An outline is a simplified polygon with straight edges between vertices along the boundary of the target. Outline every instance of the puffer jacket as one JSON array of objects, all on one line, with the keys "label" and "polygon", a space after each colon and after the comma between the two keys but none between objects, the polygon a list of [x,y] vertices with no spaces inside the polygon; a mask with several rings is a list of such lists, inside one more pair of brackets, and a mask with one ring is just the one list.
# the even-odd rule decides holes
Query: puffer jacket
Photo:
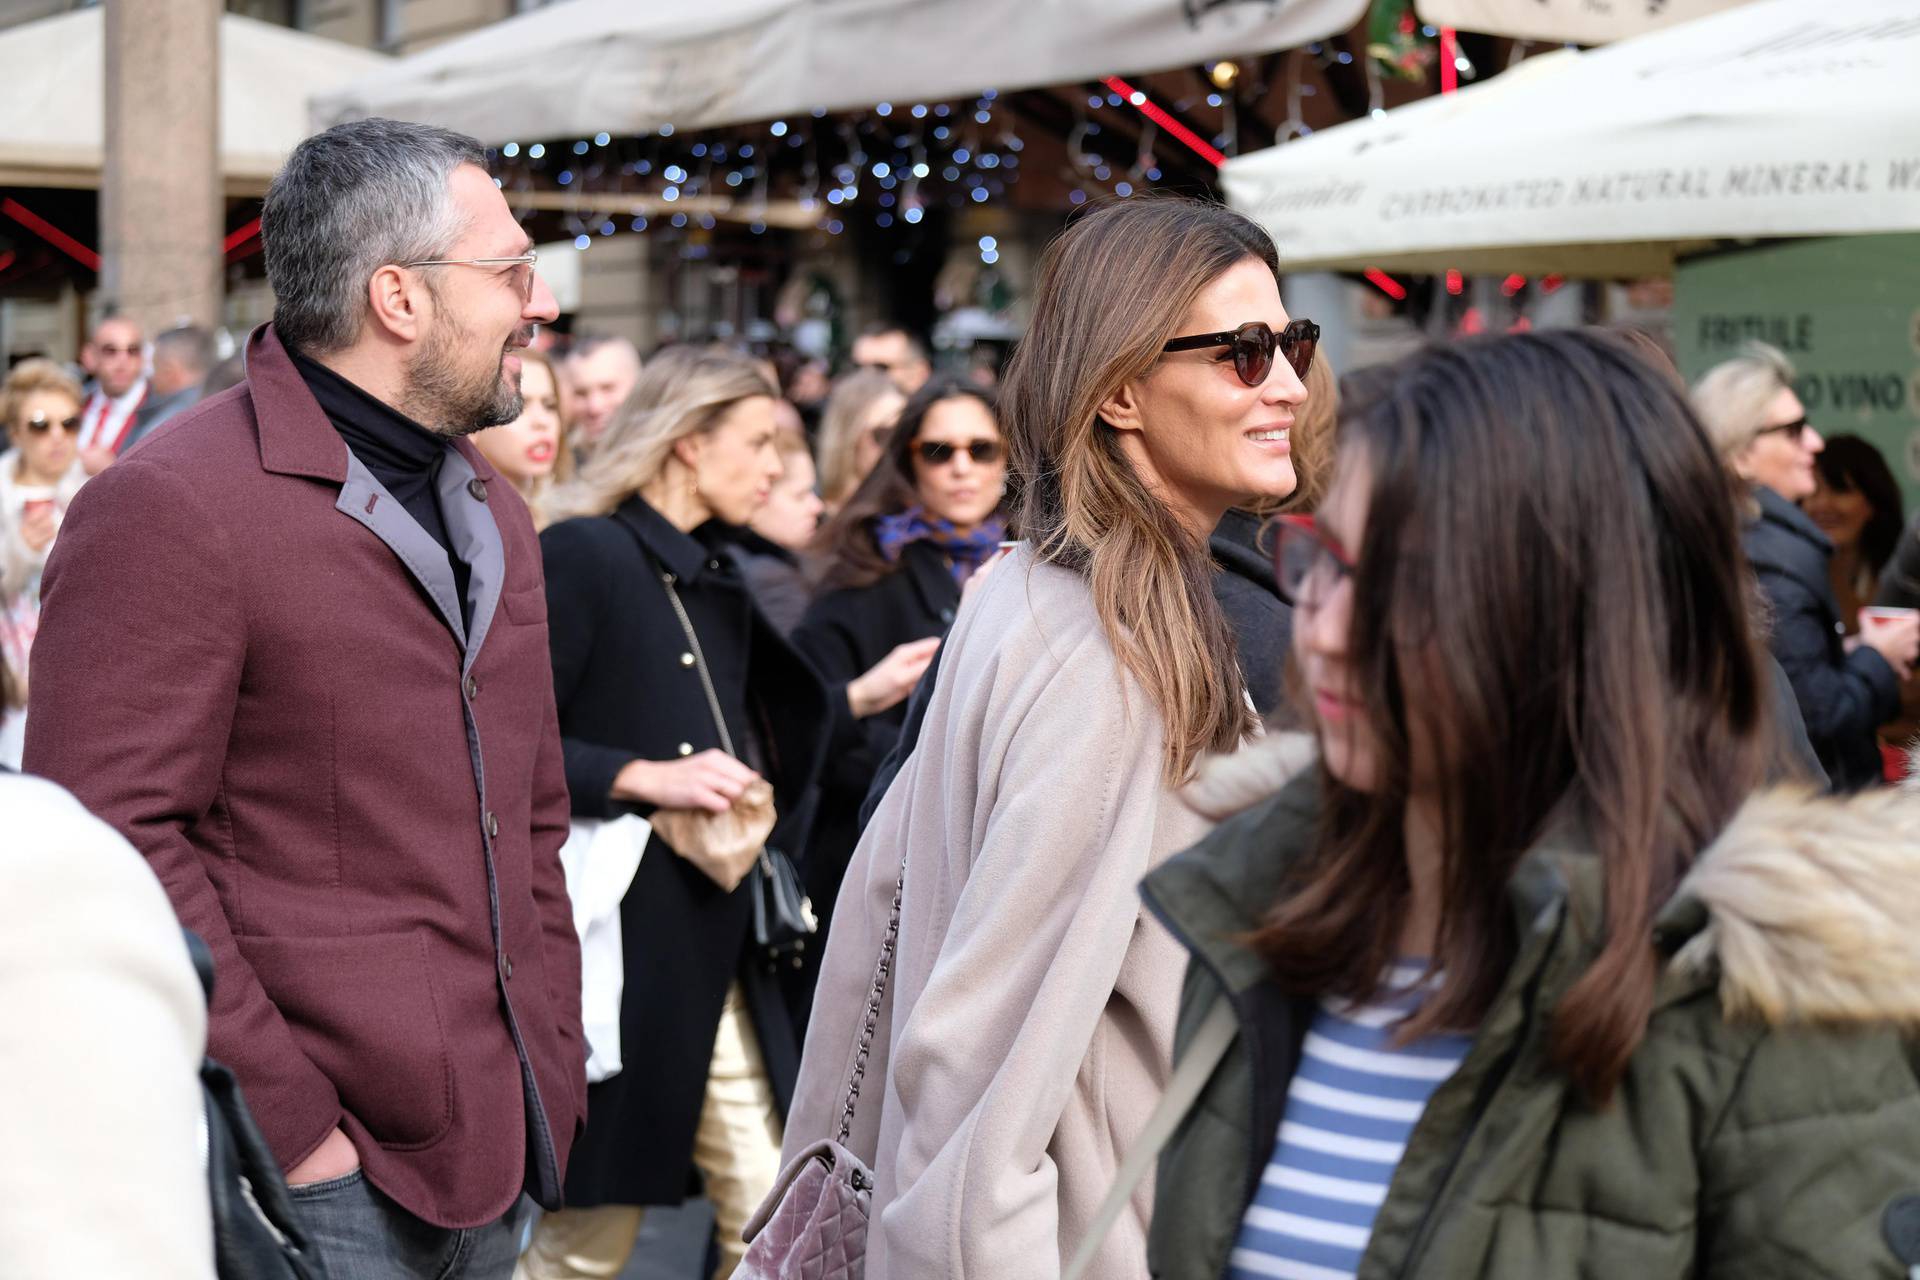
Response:
[{"label": "puffer jacket", "polygon": [[[1647,1034],[1609,1106],[1594,1111],[1547,1058],[1550,1011],[1592,958],[1601,891],[1597,857],[1575,834],[1545,841],[1524,859],[1508,890],[1522,944],[1510,975],[1457,1073],[1433,1094],[1398,1166],[1359,1270],[1360,1280],[1559,1280],[1580,1276],[1647,1280],[1897,1280],[1920,1259],[1920,1056],[1901,1030],[1920,1026],[1920,797],[1881,791],[1838,801],[1780,789],[1756,794],[1701,857],[1657,920],[1653,941],[1666,957]],[[1191,952],[1178,1021],[1176,1060],[1223,989],[1239,1017],[1238,1037],[1161,1155],[1149,1246],[1150,1273],[1159,1280],[1212,1280],[1223,1275],[1246,1208],[1271,1153],[1314,1002],[1283,993],[1243,938],[1277,894],[1285,868],[1313,839],[1321,781],[1311,769],[1152,873],[1142,887],[1148,906]]]},{"label": "puffer jacket", "polygon": [[1858,790],[1881,780],[1883,763],[1874,731],[1900,714],[1900,679],[1884,658],[1864,645],[1847,651],[1839,610],[1827,573],[1833,545],[1807,515],[1769,488],[1755,489],[1760,514],[1743,533],[1743,545],[1770,610],[1768,646],[1793,687],[1810,740],[1836,792]]}]

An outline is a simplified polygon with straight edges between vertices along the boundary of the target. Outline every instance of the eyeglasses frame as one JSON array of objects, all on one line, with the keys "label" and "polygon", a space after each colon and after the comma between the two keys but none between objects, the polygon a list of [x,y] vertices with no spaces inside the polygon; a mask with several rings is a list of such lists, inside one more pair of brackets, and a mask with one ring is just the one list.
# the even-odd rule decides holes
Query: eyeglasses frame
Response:
[{"label": "eyeglasses frame", "polygon": [[57,426],[71,435],[78,436],[82,428],[82,417],[78,413],[63,419],[53,419],[42,411],[25,420],[23,427],[27,432],[37,435],[45,434]]},{"label": "eyeglasses frame", "polygon": [[1319,607],[1319,600],[1309,601],[1289,590],[1285,584],[1281,558],[1290,539],[1305,539],[1318,548],[1327,562],[1332,565],[1337,579],[1351,579],[1357,568],[1349,553],[1327,534],[1320,530],[1313,517],[1299,514],[1284,514],[1273,517],[1267,527],[1273,533],[1271,558],[1277,592],[1282,600],[1295,609]]},{"label": "eyeglasses frame", "polygon": [[[1273,351],[1281,354],[1297,377],[1304,379],[1311,368],[1321,334],[1320,326],[1308,319],[1294,319],[1274,335]],[[1273,334],[1272,327],[1264,321],[1249,321],[1232,330],[1173,338],[1163,345],[1162,352],[1169,353],[1237,345],[1248,331],[1257,327]],[[1292,353],[1303,343],[1312,344],[1303,367],[1294,367]]]},{"label": "eyeglasses frame", "polygon": [[420,260],[398,264],[407,269],[440,266],[505,267],[524,265],[530,268],[526,288],[522,291],[523,297],[530,299],[532,295],[532,286],[538,258],[537,250],[529,250],[526,254],[503,257],[487,257],[459,260]]},{"label": "eyeglasses frame", "polygon": [[1755,432],[1753,438],[1756,440],[1763,436],[1780,432],[1790,438],[1796,437],[1813,427],[1807,415],[1803,414],[1798,418],[1789,422],[1761,428]]},{"label": "eyeglasses frame", "polygon": [[[911,447],[919,460],[929,466],[936,467],[948,465],[958,453],[965,452],[975,466],[990,466],[1003,460],[1006,455],[1006,446],[1003,441],[987,440],[973,440],[964,445],[956,445],[943,441],[915,441]],[[928,452],[941,449],[947,450],[944,456],[937,459],[930,456]],[[984,458],[977,455],[983,450],[990,451],[990,456]]]}]

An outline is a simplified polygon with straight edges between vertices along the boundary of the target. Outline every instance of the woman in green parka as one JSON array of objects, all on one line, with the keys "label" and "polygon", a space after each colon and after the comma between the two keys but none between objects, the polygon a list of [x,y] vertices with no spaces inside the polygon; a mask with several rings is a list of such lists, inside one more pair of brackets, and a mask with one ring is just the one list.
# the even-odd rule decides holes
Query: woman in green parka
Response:
[{"label": "woman in green parka", "polygon": [[1320,761],[1153,873],[1142,890],[1153,912],[1190,950],[1175,1057],[1222,998],[1234,1014],[1235,1037],[1160,1158],[1149,1254],[1162,1280],[1561,1280],[1773,1280],[1905,1278],[1920,1261],[1920,869],[1920,797],[1891,793],[1841,800],[1762,785],[1774,769],[1768,688],[1733,500],[1708,440],[1672,379],[1608,335],[1560,331],[1435,348],[1349,394],[1333,484],[1315,525],[1280,525],[1276,570],[1297,611],[1292,678],[1313,720]]}]

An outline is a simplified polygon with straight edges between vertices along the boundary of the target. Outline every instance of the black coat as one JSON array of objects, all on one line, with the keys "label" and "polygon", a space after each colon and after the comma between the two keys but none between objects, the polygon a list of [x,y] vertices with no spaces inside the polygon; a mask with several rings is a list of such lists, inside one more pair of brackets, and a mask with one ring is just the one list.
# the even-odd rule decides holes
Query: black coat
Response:
[{"label": "black coat", "polygon": [[1264,519],[1234,508],[1226,514],[1210,539],[1209,549],[1218,567],[1214,580],[1214,594],[1234,633],[1243,677],[1256,710],[1266,718],[1282,708],[1285,694],[1284,670],[1291,643],[1294,610],[1280,598],[1269,544],[1261,536]]},{"label": "black coat", "polygon": [[[606,819],[625,809],[609,797],[614,776],[631,759],[670,760],[722,745],[660,574],[669,571],[701,642],[737,749],[774,784],[780,820],[770,844],[796,853],[802,848],[828,723],[827,693],[811,669],[757,610],[727,555],[676,528],[637,497],[610,517],[577,519],[551,526],[541,535],[556,697],[574,816]],[[567,1206],[676,1204],[695,1188],[691,1156],[716,1029],[728,984],[741,980],[774,1091],[783,1109],[790,1097],[799,1055],[778,983],[752,952],[749,883],[725,892],[654,836],[621,907],[626,974],[621,1013],[623,1071],[589,1088],[587,1131],[576,1144],[565,1191]]]},{"label": "black coat", "polygon": [[1804,512],[1764,486],[1756,491],[1761,514],[1747,526],[1744,539],[1747,554],[1770,609],[1769,647],[1793,687],[1810,741],[1836,792],[1869,786],[1884,775],[1875,730],[1900,713],[1900,691],[1896,673],[1879,654],[1863,646],[1849,653],[1844,648],[1844,630],[1827,571],[1832,544]]},{"label": "black coat", "polygon": [[783,635],[790,636],[801,621],[811,601],[812,591],[797,557],[789,551],[747,528],[726,525],[716,521],[695,532],[698,536],[718,540],[733,559],[744,582],[759,609]]},{"label": "black coat", "polygon": [[845,703],[844,687],[904,643],[945,634],[955,616],[961,597],[944,552],[929,542],[912,542],[903,547],[898,568],[870,585],[828,591],[816,598],[791,638],[835,692],[835,727],[827,765],[822,776],[819,808],[803,872],[807,891],[822,925],[822,943],[811,948],[791,986],[797,1020],[804,1025],[832,908],[862,828],[860,809],[881,765],[898,742],[908,702],[856,721]]}]

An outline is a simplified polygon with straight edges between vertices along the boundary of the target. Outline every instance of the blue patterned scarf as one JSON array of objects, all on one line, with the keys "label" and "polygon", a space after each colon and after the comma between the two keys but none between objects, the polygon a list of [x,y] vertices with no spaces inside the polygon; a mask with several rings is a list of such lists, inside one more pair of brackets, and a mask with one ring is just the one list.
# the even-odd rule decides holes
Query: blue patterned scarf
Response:
[{"label": "blue patterned scarf", "polygon": [[897,562],[906,545],[918,541],[928,541],[940,548],[949,557],[950,569],[956,582],[963,584],[984,561],[992,556],[1005,536],[1005,522],[997,513],[968,534],[959,533],[948,520],[927,517],[923,508],[915,506],[895,514],[883,514],[874,518],[873,527],[876,544],[888,562]]}]

